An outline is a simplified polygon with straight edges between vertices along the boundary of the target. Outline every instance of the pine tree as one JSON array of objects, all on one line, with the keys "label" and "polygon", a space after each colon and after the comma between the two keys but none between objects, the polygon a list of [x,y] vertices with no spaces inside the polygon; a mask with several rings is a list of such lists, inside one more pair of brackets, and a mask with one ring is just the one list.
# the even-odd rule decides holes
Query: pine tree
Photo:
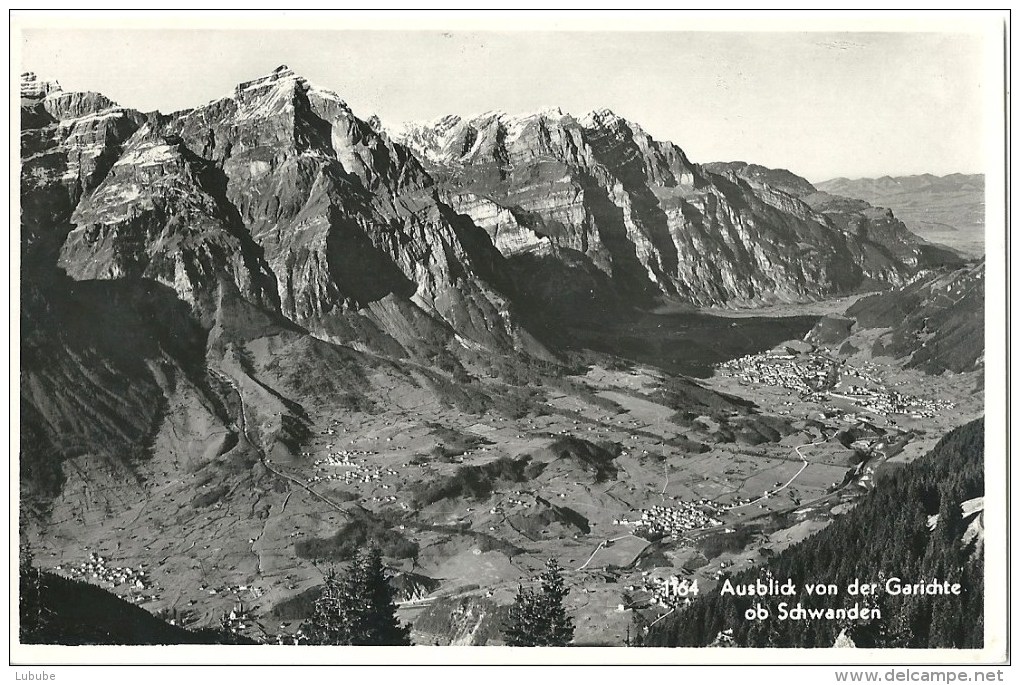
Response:
[{"label": "pine tree", "polygon": [[567,614],[563,602],[569,591],[564,584],[561,567],[553,560],[548,560],[545,571],[539,576],[540,591],[520,587],[514,603],[510,608],[506,625],[503,632],[508,645],[515,646],[567,646],[573,638],[574,628],[573,621]]},{"label": "pine tree", "polygon": [[34,565],[34,559],[31,546],[26,543],[20,548],[19,569],[19,610],[20,638],[22,643],[31,643],[36,641],[44,628],[46,611],[43,603],[41,575]]},{"label": "pine tree", "polygon": [[311,645],[336,645],[351,644],[352,635],[350,630],[354,617],[357,612],[356,599],[349,581],[351,572],[342,577],[332,568],[325,577],[322,591],[315,603],[311,617],[301,625],[301,631]]},{"label": "pine tree", "polygon": [[385,574],[380,551],[373,547],[361,561],[361,578],[367,610],[364,620],[365,632],[363,644],[374,645],[410,645],[409,633],[409,626],[402,626],[396,618],[396,606],[393,600],[393,591]]},{"label": "pine tree", "polygon": [[410,645],[409,628],[400,625],[396,618],[392,590],[387,580],[380,552],[375,548],[364,554],[357,556],[342,576],[334,570],[327,573],[322,593],[316,602],[311,618],[300,627],[310,645]]},{"label": "pine tree", "polygon": [[958,546],[959,537],[962,533],[964,528],[961,508],[959,503],[953,499],[953,495],[950,487],[946,486],[940,488],[939,514],[935,529],[935,537],[943,552]]},{"label": "pine tree", "polygon": [[569,591],[565,586],[562,575],[562,569],[554,560],[550,559],[541,577],[542,599],[542,606],[548,621],[548,646],[567,646],[573,638],[574,628],[573,621],[567,614],[563,602]]},{"label": "pine tree", "polygon": [[536,593],[532,590],[519,586],[518,593],[514,603],[509,609],[507,622],[503,632],[507,644],[511,646],[536,646],[542,644],[543,628],[542,619],[538,611],[538,599]]}]

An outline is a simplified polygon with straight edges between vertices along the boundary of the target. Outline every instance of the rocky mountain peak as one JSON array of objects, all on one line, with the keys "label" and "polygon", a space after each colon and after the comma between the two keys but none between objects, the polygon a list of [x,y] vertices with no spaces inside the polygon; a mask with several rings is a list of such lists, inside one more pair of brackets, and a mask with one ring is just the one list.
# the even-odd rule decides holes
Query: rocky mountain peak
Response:
[{"label": "rocky mountain peak", "polygon": [[[246,300],[334,338],[351,335],[365,316],[381,331],[413,343],[421,330],[454,331],[481,344],[508,346],[516,341],[518,328],[504,294],[507,278],[498,268],[499,252],[435,198],[431,179],[411,153],[356,116],[336,94],[316,86],[284,65],[263,76],[240,83],[229,95],[197,107],[169,114],[131,115],[98,94],[52,97],[23,104],[26,153],[47,150],[45,158],[35,155],[26,167],[26,205],[54,206],[51,196],[63,197],[60,213],[28,212],[41,260],[53,260],[74,280],[146,279],[169,289],[207,323],[218,305],[214,293],[225,282]],[[27,92],[42,90],[26,76]]]},{"label": "rocky mountain peak", "polygon": [[39,100],[53,93],[58,93],[62,91],[60,84],[54,80],[42,80],[33,72],[25,72],[21,74],[20,83],[20,94],[22,99],[33,100]]},{"label": "rocky mountain peak", "polygon": [[816,189],[810,182],[786,169],[774,169],[755,164],[742,161],[716,162],[704,164],[704,168],[711,172],[745,180],[757,187],[770,186],[798,198],[816,193]]},{"label": "rocky mountain peak", "polygon": [[608,108],[599,108],[590,112],[581,119],[581,123],[587,127],[597,128],[598,127],[610,127],[622,123],[629,123],[624,119]]},{"label": "rocky mountain peak", "polygon": [[114,109],[120,109],[116,103],[103,95],[92,91],[64,91],[56,80],[41,80],[34,72],[26,72],[21,75],[20,91],[23,114],[27,112],[57,121],[61,121],[93,115]]},{"label": "rocky mountain peak", "polygon": [[534,120],[545,120],[556,122],[569,117],[572,118],[559,107],[555,106],[545,106],[529,112],[513,113],[506,112],[502,110],[496,110],[486,113],[475,118],[477,120],[489,118],[497,119],[506,125],[512,125],[516,123]]},{"label": "rocky mountain peak", "polygon": [[898,283],[920,264],[943,258],[925,249],[895,218],[865,206],[821,208],[799,198],[819,195],[812,184],[789,171],[740,162],[696,165],[673,142],[656,140],[639,126],[605,107],[576,118],[556,108],[517,116],[495,111],[468,118],[453,115],[392,131],[392,138],[413,150],[435,177],[445,201],[485,230],[493,244],[509,259],[531,263],[554,248],[583,258],[590,273],[602,272],[620,291],[637,300],[664,295],[700,304],[805,299],[821,293],[848,290],[870,280]]},{"label": "rocky mountain peak", "polygon": [[294,109],[296,99],[316,98],[327,103],[333,108],[345,114],[351,114],[348,105],[334,92],[317,86],[295,72],[286,65],[281,65],[269,73],[256,79],[239,83],[228,98],[237,102],[239,119],[265,119]]},{"label": "rocky mountain peak", "polygon": [[297,74],[286,65],[282,65],[265,75],[252,80],[239,83],[235,88],[235,94],[240,95],[253,91],[260,91],[265,88],[274,86],[282,82],[306,83],[305,79]]}]

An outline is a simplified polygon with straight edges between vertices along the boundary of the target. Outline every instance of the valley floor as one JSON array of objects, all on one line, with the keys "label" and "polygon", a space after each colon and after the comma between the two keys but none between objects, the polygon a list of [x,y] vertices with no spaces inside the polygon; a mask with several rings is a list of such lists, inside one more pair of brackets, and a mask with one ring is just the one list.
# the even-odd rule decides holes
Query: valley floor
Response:
[{"label": "valley floor", "polygon": [[[248,628],[254,637],[290,635],[306,615],[324,572],[348,558],[353,544],[379,543],[403,587],[399,618],[412,623],[417,644],[499,644],[498,614],[551,557],[564,567],[577,644],[624,645],[637,611],[647,623],[667,614],[678,600],[665,589],[673,576],[710,591],[721,573],[747,567],[819,530],[874,483],[882,471],[923,454],[948,430],[984,413],[976,374],[933,376],[902,369],[894,360],[858,354],[845,360],[825,392],[810,392],[732,368],[716,368],[702,386],[755,403],[759,414],[775,417],[780,430],[749,423],[739,405],[698,415],[662,391],[674,378],[651,363],[592,363],[576,375],[543,383],[540,397],[519,416],[462,412],[426,390],[380,370],[370,381],[379,394],[373,411],[358,411],[338,406],[305,406],[312,431],[293,450],[263,438],[268,419],[249,406],[250,392],[231,367],[216,371],[238,394],[237,426],[260,454],[260,464],[238,465],[218,482],[203,471],[168,465],[157,456],[144,474],[146,499],[122,508],[100,504],[119,501],[113,492],[89,492],[89,508],[57,502],[53,523],[35,541],[40,566],[105,586],[147,609],[190,626],[216,625],[221,615],[242,606],[257,618]],[[758,350],[748,364],[816,366],[835,356],[822,350]],[[895,390],[902,396],[942,400],[923,410],[874,411],[874,395]],[[168,409],[168,424],[201,434],[204,427],[187,419],[194,411],[185,399]],[[735,335],[755,336],[757,317],[731,316]],[[819,306],[783,306],[783,316],[818,316]],[[467,369],[481,386],[498,393],[497,381],[478,368]],[[829,303],[834,311],[850,302]]]}]

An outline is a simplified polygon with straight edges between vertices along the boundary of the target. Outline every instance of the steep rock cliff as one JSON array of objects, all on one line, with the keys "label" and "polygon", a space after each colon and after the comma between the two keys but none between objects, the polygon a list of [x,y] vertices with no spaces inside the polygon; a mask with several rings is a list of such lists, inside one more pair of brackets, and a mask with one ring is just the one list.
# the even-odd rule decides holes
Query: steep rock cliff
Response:
[{"label": "steep rock cliff", "polygon": [[284,66],[265,76],[237,86],[232,94],[200,107],[170,114],[139,115],[93,93],[67,94],[29,74],[23,78],[24,166],[23,199],[26,242],[30,247],[48,230],[46,255],[59,251],[59,265],[75,279],[147,278],[170,286],[206,320],[211,320],[218,285],[227,280],[249,301],[278,312],[331,340],[351,334],[353,321],[369,318],[388,335],[411,344],[426,328],[452,339],[456,333],[488,346],[539,348],[515,323],[502,257],[479,229],[437,198],[432,179],[408,149],[391,141],[356,116],[336,94],[315,87]]},{"label": "steep rock cliff", "polygon": [[918,240],[898,223],[830,217],[794,195],[813,190],[810,184],[791,173],[766,175],[765,168],[744,164],[702,166],[692,163],[676,144],[654,140],[636,124],[603,109],[578,118],[556,109],[520,116],[494,112],[471,118],[448,116],[429,123],[411,123],[392,130],[391,135],[415,150],[439,183],[447,201],[487,231],[497,248],[513,261],[535,250],[562,255],[563,262],[582,258],[610,277],[620,291],[639,303],[664,295],[699,304],[796,300],[849,291],[873,282],[893,284],[904,282],[925,258]]}]

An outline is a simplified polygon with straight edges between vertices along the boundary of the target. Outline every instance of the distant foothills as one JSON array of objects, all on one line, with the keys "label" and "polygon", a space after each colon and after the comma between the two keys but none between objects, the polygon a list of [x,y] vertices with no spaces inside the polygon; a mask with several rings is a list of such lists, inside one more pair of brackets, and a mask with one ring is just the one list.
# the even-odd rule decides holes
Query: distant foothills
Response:
[{"label": "distant foothills", "polygon": [[970,257],[984,256],[985,202],[984,197],[985,183],[984,174],[951,174],[940,177],[927,174],[910,176],[850,179],[837,178],[815,185],[820,191],[857,198],[878,206],[888,207],[915,233],[930,241],[948,246]]}]

